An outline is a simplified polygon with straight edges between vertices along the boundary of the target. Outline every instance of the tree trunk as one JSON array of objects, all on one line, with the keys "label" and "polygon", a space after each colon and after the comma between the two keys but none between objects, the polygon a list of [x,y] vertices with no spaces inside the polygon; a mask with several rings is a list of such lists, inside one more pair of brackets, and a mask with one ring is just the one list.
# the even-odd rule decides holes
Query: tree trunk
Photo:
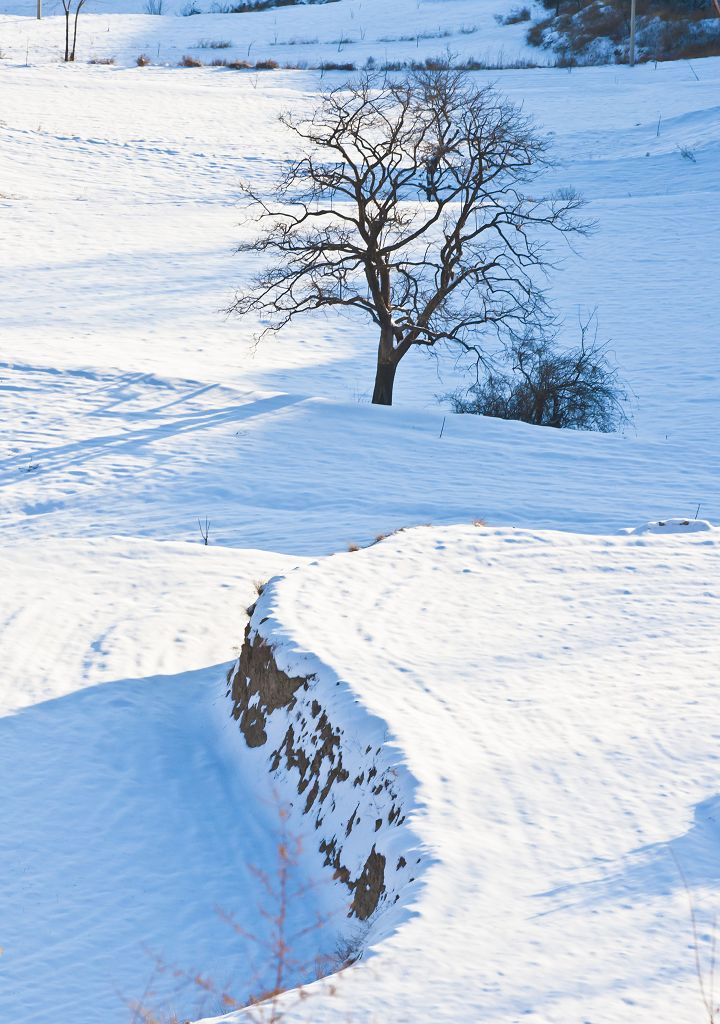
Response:
[{"label": "tree trunk", "polygon": [[69,10],[65,10],[65,19],[66,23],[65,28],[65,48],[64,61],[67,62],[69,61],[69,33],[70,29],[69,14]]},{"label": "tree trunk", "polygon": [[372,399],[372,403],[382,405],[391,406],[392,402],[394,381],[397,365],[394,361],[381,361],[379,357],[378,361],[374,389]]},{"label": "tree trunk", "polygon": [[73,63],[75,60],[75,56],[77,36],[78,24],[78,20],[80,8],[79,3],[76,7],[72,47],[70,59]]}]

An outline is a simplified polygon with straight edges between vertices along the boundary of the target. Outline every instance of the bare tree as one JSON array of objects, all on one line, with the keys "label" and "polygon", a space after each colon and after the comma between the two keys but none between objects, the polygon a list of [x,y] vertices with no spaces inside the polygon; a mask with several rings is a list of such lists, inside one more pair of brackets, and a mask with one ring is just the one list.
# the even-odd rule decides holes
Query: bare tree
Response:
[{"label": "bare tree", "polygon": [[[76,46],[79,14],[84,5],[87,0],[75,0],[73,10],[73,0],[61,0],[65,18],[65,45],[64,62],[74,62]],[[72,40],[70,31],[71,19],[73,23]]]},{"label": "bare tree", "polygon": [[412,347],[454,343],[482,358],[484,333],[538,324],[549,315],[539,280],[550,264],[542,236],[549,228],[564,234],[588,230],[575,215],[583,201],[571,190],[544,197],[526,195],[523,188],[545,170],[547,143],[524,114],[490,87],[478,87],[470,74],[452,69],[412,71],[400,80],[369,74],[324,95],[312,117],[302,119],[286,113],[280,120],[300,141],[301,154],[288,162],[269,199],[247,185],[242,188],[252,218],[261,224],[260,232],[237,251],[257,253],[267,261],[250,288],[237,294],[230,310],[242,315],[256,313],[270,322],[263,332],[280,330],[298,315],[332,307],[363,312],[376,326],[379,334],[373,403],[391,405],[397,365]]}]

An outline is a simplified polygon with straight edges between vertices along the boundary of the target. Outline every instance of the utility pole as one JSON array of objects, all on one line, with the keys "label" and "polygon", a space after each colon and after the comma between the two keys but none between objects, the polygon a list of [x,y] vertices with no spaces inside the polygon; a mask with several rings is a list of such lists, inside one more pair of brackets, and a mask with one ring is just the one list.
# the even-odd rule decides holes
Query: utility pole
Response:
[{"label": "utility pole", "polygon": [[[636,0],[631,0],[630,33],[629,62],[630,66],[634,68],[635,62],[635,42],[636,20]],[[42,0],[38,0],[39,4]]]}]

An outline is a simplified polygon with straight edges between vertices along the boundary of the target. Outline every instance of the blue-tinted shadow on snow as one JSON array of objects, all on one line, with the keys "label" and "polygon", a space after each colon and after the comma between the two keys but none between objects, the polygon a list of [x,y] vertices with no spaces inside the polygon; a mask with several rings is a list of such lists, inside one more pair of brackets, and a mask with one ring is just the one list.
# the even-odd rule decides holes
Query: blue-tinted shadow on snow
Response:
[{"label": "blue-tinted shadow on snow", "polygon": [[587,907],[609,902],[624,903],[636,901],[640,897],[647,899],[666,896],[686,887],[691,901],[693,891],[720,884],[720,796],[716,795],[700,802],[694,808],[694,822],[686,833],[668,840],[640,847],[629,852],[620,865],[609,862],[603,877],[575,884],[561,885],[535,896],[546,905],[536,916],[541,916],[570,908]]},{"label": "blue-tinted shadow on snow", "polygon": [[[239,1001],[272,987],[274,964],[267,952],[277,908],[257,873],[264,869],[272,886],[281,829],[266,775],[229,722],[225,693],[225,665],[177,675],[118,680],[87,688],[0,719],[0,929],[4,951],[0,972],[0,1020],[42,1024],[51,1019],[97,1024],[128,1024],[127,1000],[146,998],[150,1007],[191,1019],[220,1009],[219,997],[207,995],[190,980],[197,971]],[[289,906],[288,937],[301,933],[292,951],[296,964],[285,979],[289,985],[310,980],[318,973],[317,957],[333,954],[346,916],[337,888],[319,874],[311,878],[305,852],[291,868],[290,886],[303,894]],[[240,928],[236,931],[222,915],[230,915]]]}]

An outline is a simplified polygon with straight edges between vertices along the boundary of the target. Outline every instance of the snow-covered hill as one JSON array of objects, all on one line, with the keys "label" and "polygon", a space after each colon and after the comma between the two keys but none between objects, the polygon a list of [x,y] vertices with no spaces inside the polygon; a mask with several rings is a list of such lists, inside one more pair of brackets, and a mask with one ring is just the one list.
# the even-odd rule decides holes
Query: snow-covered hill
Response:
[{"label": "snow-covered hill", "polygon": [[[338,680],[359,706],[354,730],[345,713],[343,744],[362,741],[364,712],[385,719],[389,749],[400,749],[399,781],[405,785],[405,849],[415,881],[405,892],[411,915],[359,965],[341,975],[331,994],[325,982],[311,988],[302,1007],[289,996],[287,1020],[510,1023],[559,1024],[586,1019],[601,1024],[661,1020],[689,1024],[702,1018],[684,873],[697,914],[699,952],[708,983],[717,895],[717,742],[720,719],[715,707],[720,626],[720,529],[677,525],[681,533],[655,529],[617,538],[477,527],[421,528],[401,533],[363,550],[317,561],[268,586],[257,605],[252,624],[274,648],[276,661],[290,676],[313,676],[308,701],[335,702]],[[352,811],[356,794],[350,788],[345,808],[335,809],[338,820]],[[391,887],[396,859],[387,857],[386,876]],[[395,833],[391,849],[404,849]]]},{"label": "snow-covered hill", "polygon": [[[242,14],[208,13],[229,6],[201,0],[194,4],[181,0],[162,0],[162,16],[146,15],[147,0],[89,0],[79,22],[78,59],[114,58],[119,65],[134,65],[139,54],[146,54],[153,63],[174,66],[185,53],[207,63],[217,58],[232,60],[269,60],[300,67],[332,62],[362,66],[370,59],[377,63],[422,60],[449,52],[496,66],[525,60],[540,65],[553,61],[525,41],[527,23],[504,25],[498,21],[512,9],[511,0],[395,0],[391,5],[380,0],[339,0],[323,4],[305,4]],[[64,45],[64,24],[60,0],[45,0],[43,20],[35,20],[36,0],[2,0],[0,7],[0,36],[6,60],[36,63],[57,60]],[[183,18],[181,12],[191,6],[202,13]]]},{"label": "snow-covered hill", "polygon": [[[713,797],[711,708],[679,702],[709,696],[696,677],[712,670],[715,533],[665,538],[617,537],[619,529],[673,516],[720,522],[715,284],[720,274],[719,60],[653,67],[497,72],[487,76],[555,134],[554,185],[574,185],[586,193],[598,231],[564,259],[552,293],[571,330],[579,310],[598,306],[601,331],[635,394],[635,426],[623,436],[589,435],[451,415],[434,400],[463,377],[452,359],[409,357],[399,368],[395,409],[368,405],[375,338],[368,324],[327,319],[309,320],[253,350],[255,323],[226,320],[221,311],[253,267],[236,256],[238,178],[268,187],[288,145],[275,120],[282,109],[307,109],[332,75],[129,66],[139,52],[159,44],[175,59],[193,39],[229,37],[241,53],[251,18],[270,48],[275,29],[337,39],[360,4],[340,3],[259,14],[153,18],[110,11],[81,18],[81,53],[117,56],[119,66],[57,65],[61,20],[35,21],[16,6],[0,23],[0,268],[2,508],[0,739],[0,1019],[11,1024],[127,1024],[126,999],[141,998],[159,955],[185,971],[202,970],[244,997],[259,981],[216,906],[257,931],[259,919],[252,866],[271,862],[276,848],[272,785],[227,726],[224,675],[242,640],[253,583],[401,526],[489,521],[489,533],[459,531],[447,556],[420,530],[406,571],[395,540],[347,558],[385,596],[393,585],[383,560],[396,549],[400,586],[437,563],[442,593],[459,591],[491,627],[496,671],[519,702],[527,679],[540,680],[538,716],[547,724],[554,685],[568,688],[567,738],[588,756],[527,764],[533,708],[503,704],[480,775],[441,817],[417,818],[424,839],[441,857],[426,874],[417,922],[388,940],[376,961],[432,971],[440,962],[425,929],[452,929],[451,898],[481,900],[467,948],[486,958],[488,932],[499,935],[490,979],[476,1004],[508,1021],[520,1014],[521,988],[541,1020],[578,1020],[582,1002],[549,1004],[550,997],[587,998],[598,1020],[656,1021],[664,992],[676,1021],[696,1019],[683,904],[674,881],[630,852],[683,835]],[[438,811],[441,793],[459,788],[460,752],[474,750],[484,697],[474,692],[472,719],[445,708],[466,738],[419,764],[425,724],[453,681],[470,690],[469,673],[450,658],[447,636],[443,679],[416,674],[419,713],[402,724],[388,694],[388,724]],[[495,7],[454,1],[375,9],[364,44],[416,32],[416,42],[387,43],[390,58],[437,53],[447,39],[417,40],[418,28],[435,31],[441,7],[454,27],[485,24],[487,47],[521,45],[522,28],[495,24]],[[547,636],[580,623],[583,638],[553,660],[523,661],[521,695],[501,647],[543,632],[547,605],[556,610]],[[334,913],[329,931],[311,931],[302,959],[331,952],[345,933],[343,894],[331,883],[298,904],[299,927],[324,909]],[[649,980],[645,1002],[615,960],[641,933],[649,925],[647,963],[672,961],[679,986]],[[566,925],[572,935],[582,920],[601,920],[603,943],[592,966],[579,939],[576,961],[560,958],[545,989],[543,966]],[[477,786],[499,803],[445,862],[438,829],[463,833],[462,808],[485,815]],[[159,1001],[187,1015],[220,1011],[199,1001],[192,982],[169,1000],[176,979],[154,977]],[[528,871],[502,890],[507,838],[522,827],[546,838],[514,854]],[[593,767],[628,787],[628,818],[594,779],[593,800],[582,806],[581,783]],[[299,884],[324,879],[320,853],[308,844],[298,865]],[[358,648],[369,673],[398,638],[370,630],[377,643]],[[530,901],[526,890],[570,884],[573,864],[587,889]],[[390,985],[383,1020],[401,1022],[407,988]],[[458,560],[485,566],[493,597],[460,573]],[[603,681],[618,713],[616,749],[607,745],[612,716],[596,695]],[[613,645],[621,626],[655,638],[655,646]],[[606,909],[603,885],[627,890],[630,909]],[[583,695],[599,716],[595,746],[583,726]],[[625,696],[619,680],[631,665],[643,682]],[[520,766],[536,774],[538,788],[522,797]],[[496,785],[507,769],[514,787],[506,807]],[[703,869],[689,880],[700,901],[710,874]],[[365,992],[365,966],[341,977]],[[317,57],[337,58],[337,44],[317,43]],[[700,844],[712,853],[712,831],[700,823]],[[209,547],[203,547],[197,520],[210,520]],[[497,526],[522,528],[517,548]],[[656,930],[656,912],[670,915],[667,936]],[[676,721],[662,750],[663,714]],[[646,694],[653,732],[638,716]],[[340,559],[311,570],[333,576]],[[524,975],[497,994],[521,962]],[[502,918],[521,932],[511,946]],[[464,53],[483,54],[468,32]],[[467,965],[441,983],[447,994]],[[660,670],[672,656],[674,684]],[[519,591],[502,595],[510,573]],[[348,618],[337,638],[361,625]],[[331,649],[326,663],[345,673]]]}]

